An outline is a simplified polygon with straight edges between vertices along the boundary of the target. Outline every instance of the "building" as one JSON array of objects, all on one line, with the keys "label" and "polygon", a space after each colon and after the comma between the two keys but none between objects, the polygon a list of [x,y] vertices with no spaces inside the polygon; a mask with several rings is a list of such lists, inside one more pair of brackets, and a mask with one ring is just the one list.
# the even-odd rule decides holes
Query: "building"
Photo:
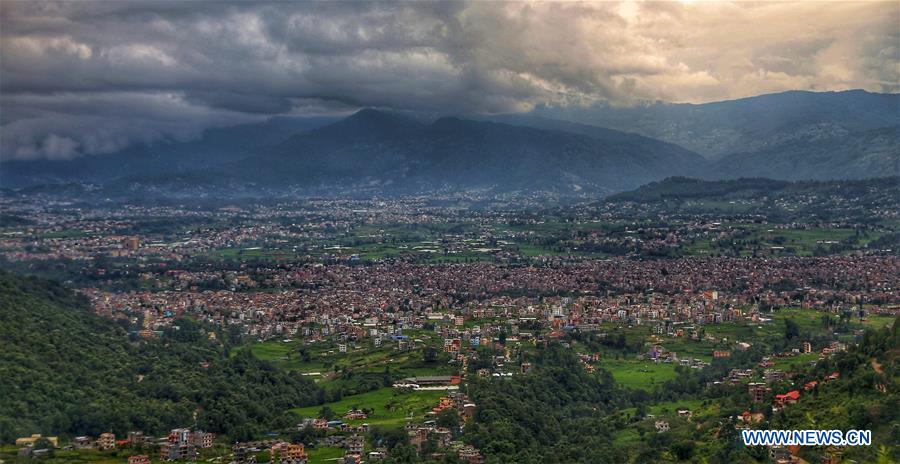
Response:
[{"label": "building", "polygon": [[74,448],[79,449],[87,449],[92,447],[92,441],[91,437],[85,436],[78,436],[73,439],[72,444]]},{"label": "building", "polygon": [[45,437],[40,434],[33,434],[29,437],[18,438],[15,442],[16,446],[34,446],[35,443],[42,438],[47,440],[53,447],[58,447],[58,437],[52,436]]},{"label": "building", "polygon": [[766,384],[762,383],[750,383],[748,388],[750,397],[753,402],[764,402],[767,396],[771,390]]},{"label": "building", "polygon": [[143,443],[145,440],[145,438],[142,431],[130,431],[127,435],[127,442],[133,445]]},{"label": "building", "polygon": [[292,444],[288,445],[285,455],[289,460],[305,460],[307,457],[304,446],[301,442],[301,444]]},{"label": "building", "polygon": [[784,394],[779,394],[775,396],[775,406],[780,408],[788,404],[794,404],[799,400],[800,394],[799,390],[794,390]]},{"label": "building", "polygon": [[467,420],[473,418],[475,414],[476,410],[476,405],[473,403],[466,403],[463,405],[462,414],[463,418]]},{"label": "building", "polygon": [[97,441],[97,447],[102,450],[110,450],[116,448],[116,439],[114,434],[109,432],[101,433]]},{"label": "building", "polygon": [[459,449],[458,454],[460,461],[469,464],[483,464],[483,458],[479,450],[470,445],[464,445]]},{"label": "building", "polygon": [[196,459],[197,455],[196,448],[192,443],[186,442],[175,443],[167,442],[161,445],[159,458],[163,461],[186,461]]},{"label": "building", "polygon": [[[177,460],[181,461],[192,460],[196,458],[198,454],[193,435],[191,433],[190,429],[183,428],[173,429],[168,436],[166,442],[161,445],[159,458],[163,461],[173,461]],[[198,431],[198,434],[202,434],[201,443],[209,442],[211,447],[212,434],[204,434]]]},{"label": "building", "polygon": [[151,461],[148,455],[135,455],[133,456],[129,456],[128,460],[128,464],[150,464]]},{"label": "building", "polygon": [[777,463],[789,463],[791,459],[791,453],[787,448],[779,446],[774,446],[769,448],[769,458],[772,462]]},{"label": "building", "polygon": [[237,444],[232,447],[233,458],[231,462],[234,464],[256,464],[256,455],[251,449],[251,448],[244,444]]},{"label": "building", "polygon": [[281,442],[271,445],[269,463],[288,464],[305,464],[307,461],[307,456],[305,452],[305,448],[303,444],[294,444],[286,442]]},{"label": "building", "polygon": [[178,443],[191,441],[191,434],[190,429],[186,428],[179,428],[177,429],[172,429],[168,437],[168,441]]},{"label": "building", "polygon": [[766,369],[764,372],[764,379],[766,383],[772,383],[782,381],[787,378],[785,372],[777,369]]},{"label": "building", "polygon": [[364,437],[359,435],[353,435],[345,439],[344,445],[347,451],[347,454],[361,455],[363,453],[365,442]]},{"label": "building", "polygon": [[668,432],[670,427],[668,422],[666,421],[661,420],[659,421],[655,421],[655,427],[658,433]]},{"label": "building", "polygon": [[349,410],[344,416],[345,419],[352,420],[365,419],[369,416],[363,411],[355,408]]},{"label": "building", "polygon": [[193,443],[197,448],[207,449],[212,447],[215,436],[215,434],[201,431],[196,431],[192,436]]},{"label": "building", "polygon": [[415,387],[413,388],[424,387],[443,387],[459,385],[461,378],[458,376],[421,376],[417,377],[412,377],[402,380],[399,385],[410,385]]}]

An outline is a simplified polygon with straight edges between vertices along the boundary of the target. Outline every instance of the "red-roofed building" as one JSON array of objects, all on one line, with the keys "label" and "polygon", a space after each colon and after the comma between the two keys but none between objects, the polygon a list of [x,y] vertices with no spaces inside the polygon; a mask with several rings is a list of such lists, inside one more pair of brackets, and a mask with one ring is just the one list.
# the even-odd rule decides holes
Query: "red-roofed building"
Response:
[{"label": "red-roofed building", "polygon": [[784,394],[779,394],[775,396],[775,403],[777,407],[783,407],[788,404],[793,404],[798,401],[800,396],[800,391],[794,390]]}]

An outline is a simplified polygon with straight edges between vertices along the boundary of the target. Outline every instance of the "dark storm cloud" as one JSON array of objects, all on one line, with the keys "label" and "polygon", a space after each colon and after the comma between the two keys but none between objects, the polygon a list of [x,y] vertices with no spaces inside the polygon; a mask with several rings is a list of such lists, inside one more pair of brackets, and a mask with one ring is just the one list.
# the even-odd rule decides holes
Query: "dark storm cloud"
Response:
[{"label": "dark storm cloud", "polygon": [[114,151],[135,141],[190,137],[206,127],[255,120],[268,115],[292,113],[343,112],[367,105],[443,113],[524,111],[539,103],[553,105],[589,104],[601,99],[624,105],[639,100],[706,101],[795,88],[824,90],[860,87],[875,91],[896,90],[898,6],[894,3],[830,4],[826,7],[797,4],[552,3],[440,2],[398,3],[352,2],[26,2],[0,1],[2,139],[0,153],[3,158],[66,157]]}]

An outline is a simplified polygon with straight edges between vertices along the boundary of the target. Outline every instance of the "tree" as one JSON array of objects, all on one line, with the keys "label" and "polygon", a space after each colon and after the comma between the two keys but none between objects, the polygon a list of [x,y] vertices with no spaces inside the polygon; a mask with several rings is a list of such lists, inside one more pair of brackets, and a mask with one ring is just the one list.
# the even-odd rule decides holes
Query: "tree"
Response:
[{"label": "tree", "polygon": [[454,432],[458,430],[460,423],[459,416],[455,408],[445,408],[438,413],[435,419],[435,422],[438,427],[444,427],[449,429]]},{"label": "tree", "polygon": [[784,322],[785,328],[784,327],[785,335],[786,340],[793,340],[799,337],[800,333],[799,327],[797,323],[791,318],[787,318]]},{"label": "tree", "polygon": [[320,410],[318,414],[319,417],[326,420],[332,420],[336,415],[334,411],[328,406],[323,406]]},{"label": "tree", "polygon": [[391,450],[388,457],[384,462],[387,464],[413,464],[419,461],[415,448],[408,444],[403,444],[397,446]]},{"label": "tree", "polygon": [[646,403],[641,403],[636,407],[635,418],[638,420],[643,419],[648,413],[648,409]]},{"label": "tree", "polygon": [[674,443],[670,446],[670,450],[675,457],[679,460],[687,460],[691,458],[694,452],[695,446],[694,442],[690,441],[682,441]]},{"label": "tree", "polygon": [[33,449],[37,450],[48,449],[48,454],[52,457],[54,453],[54,447],[47,437],[43,437],[37,440],[36,440],[33,446]]},{"label": "tree", "polygon": [[409,443],[409,437],[406,431],[401,428],[390,428],[378,426],[371,427],[369,434],[369,439],[376,447],[383,446],[391,450],[399,446],[405,445]]},{"label": "tree", "polygon": [[426,346],[423,351],[423,358],[424,362],[429,363],[434,363],[437,359],[437,349],[433,346]]}]

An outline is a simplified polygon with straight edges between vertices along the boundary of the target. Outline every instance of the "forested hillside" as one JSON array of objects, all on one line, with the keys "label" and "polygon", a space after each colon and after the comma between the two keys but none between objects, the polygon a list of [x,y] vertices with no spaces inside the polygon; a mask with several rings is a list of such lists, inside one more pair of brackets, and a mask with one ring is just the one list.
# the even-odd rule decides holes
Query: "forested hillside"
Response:
[{"label": "forested hillside", "polygon": [[208,329],[188,320],[178,320],[179,327],[154,340],[139,342],[115,324],[92,313],[85,300],[57,284],[2,272],[0,276],[0,417],[0,441],[10,441],[25,434],[95,435],[110,430],[121,436],[130,430],[141,430],[149,434],[156,434],[178,426],[194,426],[237,439],[249,439],[269,430],[289,426],[294,419],[282,412],[290,408],[321,402],[322,391],[312,382],[295,373],[280,371],[244,352],[229,358],[227,336],[219,331],[212,341]]},{"label": "forested hillside", "polygon": [[[898,379],[900,375],[900,317],[892,326],[865,333],[859,345],[819,364],[794,380],[797,385],[818,380],[819,385],[794,406],[774,414],[769,425],[769,429],[872,430],[873,446],[845,448],[845,458],[861,462],[876,462],[881,463],[896,462],[900,455],[900,399],[898,391]],[[822,384],[821,379],[836,372],[840,375],[838,380]],[[816,458],[822,455],[822,450],[810,448],[807,454],[808,458]]]},{"label": "forested hillside", "polygon": [[517,462],[522,463],[614,463],[625,462],[628,452],[613,448],[612,438],[614,430],[606,419],[607,414],[624,405],[626,395],[606,371],[597,376],[586,373],[574,355],[560,346],[552,346],[541,352],[533,374],[509,378],[475,382],[470,386],[473,399],[479,406],[475,422],[466,432],[466,441],[481,449],[489,463]]}]

